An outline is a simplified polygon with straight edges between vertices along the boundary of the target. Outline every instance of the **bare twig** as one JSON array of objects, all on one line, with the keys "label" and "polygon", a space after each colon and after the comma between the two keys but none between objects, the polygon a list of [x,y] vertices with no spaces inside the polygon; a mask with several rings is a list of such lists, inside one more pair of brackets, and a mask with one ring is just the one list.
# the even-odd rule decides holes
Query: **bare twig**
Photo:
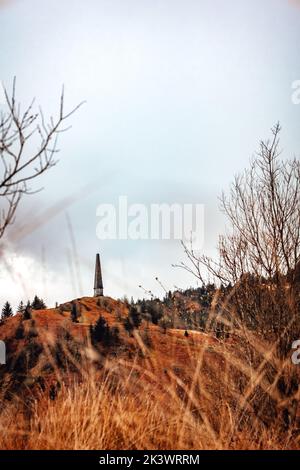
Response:
[{"label": "bare twig", "polygon": [[[56,155],[59,151],[57,146],[59,134],[70,128],[63,128],[63,124],[72,114],[76,112],[83,103],[80,104],[68,112],[64,112],[64,87],[61,91],[59,112],[57,118],[50,117],[48,124],[40,107],[37,113],[34,112],[35,100],[22,112],[21,107],[16,100],[16,81],[14,77],[11,96],[5,88],[4,92],[7,111],[0,113],[0,158],[2,165],[2,172],[0,178],[0,199],[1,203],[0,224],[0,238],[3,236],[8,225],[13,223],[17,208],[23,196],[35,193],[40,189],[34,190],[30,187],[30,183],[38,178],[57,163]],[[32,150],[35,143],[37,146],[36,150]]]}]

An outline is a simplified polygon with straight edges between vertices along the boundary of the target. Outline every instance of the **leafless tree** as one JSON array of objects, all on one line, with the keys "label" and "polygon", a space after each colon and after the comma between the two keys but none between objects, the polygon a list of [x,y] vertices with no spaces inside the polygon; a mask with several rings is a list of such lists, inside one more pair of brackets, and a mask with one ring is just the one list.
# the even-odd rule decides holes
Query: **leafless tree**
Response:
[{"label": "leafless tree", "polygon": [[56,118],[51,117],[47,123],[41,108],[35,109],[35,99],[24,111],[16,99],[16,82],[14,78],[11,95],[4,88],[5,104],[5,111],[0,112],[0,154],[2,165],[0,176],[0,238],[2,238],[9,224],[13,223],[17,208],[23,196],[35,193],[38,190],[31,187],[32,182],[38,180],[41,175],[57,164],[56,155],[59,151],[57,144],[59,134],[70,128],[63,127],[66,120],[80,107],[81,103],[69,112],[64,111],[64,88],[61,94],[58,114]]},{"label": "leafless tree", "polygon": [[298,308],[294,289],[298,287],[300,260],[300,163],[297,159],[282,161],[280,157],[279,138],[281,129],[278,123],[272,130],[272,138],[267,141],[262,141],[258,152],[244,173],[235,177],[227,196],[224,192],[221,197],[221,208],[226,215],[229,222],[230,232],[219,237],[219,255],[217,260],[195,252],[192,245],[183,245],[188,261],[179,265],[193,274],[203,282],[210,276],[215,280],[235,286],[238,296],[240,317],[255,322],[264,316],[269,318],[270,330],[283,331]]},{"label": "leafless tree", "polygon": [[205,279],[205,271],[218,280],[234,284],[244,275],[249,273],[262,279],[268,279],[276,282],[284,275],[293,275],[300,260],[300,162],[296,159],[284,161],[280,160],[279,140],[280,126],[278,123],[272,130],[272,139],[260,142],[260,150],[250,164],[250,168],[234,178],[229,195],[223,193],[221,197],[221,208],[227,216],[231,229],[230,233],[219,237],[219,257],[218,262],[207,256],[196,253],[191,246],[184,244],[185,252],[188,257],[189,263],[182,263],[181,266],[188,270],[201,280]]}]

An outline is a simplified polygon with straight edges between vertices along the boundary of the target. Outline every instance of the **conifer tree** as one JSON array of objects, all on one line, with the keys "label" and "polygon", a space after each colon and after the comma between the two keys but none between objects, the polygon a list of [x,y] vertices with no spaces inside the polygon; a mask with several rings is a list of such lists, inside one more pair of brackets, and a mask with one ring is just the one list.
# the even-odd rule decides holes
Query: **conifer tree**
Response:
[{"label": "conifer tree", "polygon": [[19,339],[23,339],[24,337],[24,327],[22,322],[21,320],[16,330],[16,333],[15,338],[19,340]]},{"label": "conifer tree", "polygon": [[94,327],[91,325],[90,330],[91,340],[94,345],[101,343],[106,346],[110,346],[119,342],[119,332],[118,328],[113,328],[111,330],[105,319],[100,315]]},{"label": "conifer tree", "polygon": [[78,310],[76,302],[73,302],[71,312],[71,318],[72,322],[77,323],[78,323]]},{"label": "conifer tree", "polygon": [[31,306],[29,301],[28,301],[24,311],[23,314],[23,318],[24,320],[28,320],[31,319],[32,315],[31,317]]},{"label": "conifer tree", "polygon": [[137,307],[133,305],[130,306],[129,315],[129,319],[132,324],[134,328],[139,328],[140,325],[142,321],[141,315]]},{"label": "conifer tree", "polygon": [[17,309],[17,313],[19,313],[23,314],[25,310],[25,307],[23,301],[21,300]]},{"label": "conifer tree", "polygon": [[94,342],[99,342],[103,341],[107,333],[108,326],[106,320],[100,315],[92,331],[92,338]]},{"label": "conifer tree", "polygon": [[31,308],[35,310],[47,309],[46,308],[46,306],[42,298],[41,300],[36,294],[34,298],[34,299],[31,305]]},{"label": "conifer tree", "polygon": [[131,321],[130,320],[128,316],[127,316],[124,321],[124,327],[126,331],[127,331],[129,335],[131,335],[134,328]]},{"label": "conifer tree", "polygon": [[2,312],[2,317],[1,317],[3,321],[7,319],[8,318],[13,316],[13,312],[10,303],[7,301],[3,307]]}]

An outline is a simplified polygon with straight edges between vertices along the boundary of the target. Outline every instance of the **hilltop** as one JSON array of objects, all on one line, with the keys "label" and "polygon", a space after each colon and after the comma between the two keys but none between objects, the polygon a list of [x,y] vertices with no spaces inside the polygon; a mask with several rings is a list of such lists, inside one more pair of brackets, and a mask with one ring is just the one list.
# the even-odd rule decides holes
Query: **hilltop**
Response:
[{"label": "hilltop", "polygon": [[[6,391],[5,398],[21,390],[36,389],[42,384],[43,388],[57,382],[57,375],[62,380],[69,379],[73,374],[78,375],[83,364],[91,363],[102,364],[111,357],[116,357],[120,360],[131,361],[136,355],[141,363],[150,353],[155,355],[162,371],[186,369],[191,351],[201,343],[214,345],[219,342],[216,338],[203,332],[168,327],[162,322],[154,324],[146,314],[142,316],[138,328],[126,329],[126,320],[129,316],[131,307],[129,303],[107,297],[82,297],[62,304],[55,308],[36,310],[31,310],[31,318],[25,320],[20,312],[0,325],[0,338],[6,343],[7,351],[7,365],[2,367],[0,378],[3,387]],[[92,342],[91,331],[100,317],[106,322],[106,326],[113,334],[111,342],[104,339]],[[72,321],[71,311],[73,304],[77,307],[78,317],[76,322]],[[157,299],[154,304],[159,304],[163,311],[168,309]]]},{"label": "hilltop", "polygon": [[[187,449],[214,448],[259,448],[263,439],[265,447],[276,448],[290,446],[296,449],[300,418],[294,405],[300,378],[298,371],[285,362],[280,362],[267,345],[251,331],[220,329],[220,324],[210,318],[207,291],[199,290],[172,293],[163,300],[155,299],[132,302],[117,300],[107,297],[81,297],[51,308],[31,311],[31,318],[26,319],[19,313],[0,324],[0,339],[5,341],[7,348],[7,364],[0,369],[1,399],[1,417],[2,429],[12,428],[11,436],[0,432],[1,441],[0,448],[52,449],[133,448],[158,449],[181,448]],[[286,429],[294,429],[293,433],[287,434]],[[190,323],[196,329],[187,328]]]}]

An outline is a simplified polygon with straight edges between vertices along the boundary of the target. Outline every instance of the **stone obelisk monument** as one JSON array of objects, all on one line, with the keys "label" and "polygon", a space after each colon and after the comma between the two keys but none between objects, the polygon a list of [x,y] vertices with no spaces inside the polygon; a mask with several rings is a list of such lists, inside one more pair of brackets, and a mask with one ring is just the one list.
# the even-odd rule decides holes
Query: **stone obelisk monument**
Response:
[{"label": "stone obelisk monument", "polygon": [[95,270],[94,287],[94,297],[103,296],[103,286],[101,268],[100,257],[99,252],[96,256]]}]

